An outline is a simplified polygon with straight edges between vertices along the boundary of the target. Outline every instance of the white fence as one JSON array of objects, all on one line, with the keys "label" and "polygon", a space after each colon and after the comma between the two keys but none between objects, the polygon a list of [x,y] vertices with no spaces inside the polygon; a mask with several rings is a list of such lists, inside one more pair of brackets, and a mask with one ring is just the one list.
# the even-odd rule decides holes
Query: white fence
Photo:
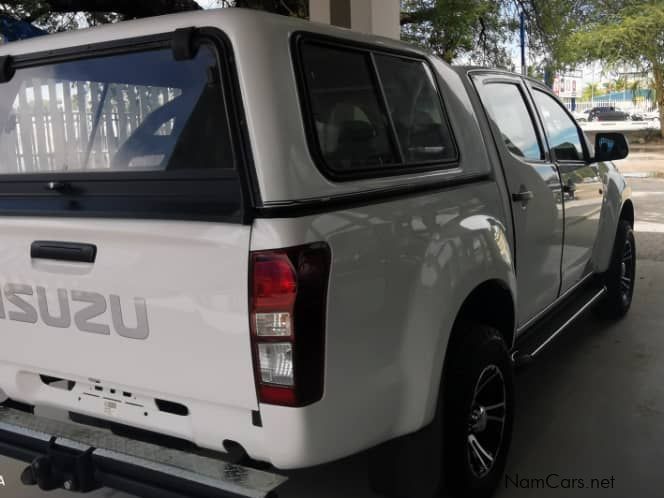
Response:
[{"label": "white fence", "polygon": [[[0,153],[5,159],[4,172],[40,172],[56,170],[109,168],[111,158],[126,139],[144,120],[152,112],[174,99],[180,93],[171,89],[137,85],[113,84],[105,86],[99,83],[85,81],[77,82],[45,80],[33,80],[24,85],[17,93],[8,121],[0,134]],[[173,125],[171,121],[154,134],[170,134]]]},{"label": "white fence", "polygon": [[[625,100],[620,100],[602,99],[600,96],[591,101],[576,102],[574,112],[583,112],[594,107],[612,107],[629,112],[639,111],[640,112],[648,112],[656,110],[657,107],[655,102],[649,99]],[[572,110],[572,106],[571,103],[566,103],[568,109]]]},{"label": "white fence", "polygon": [[651,120],[649,121],[607,121],[587,122],[585,121],[579,122],[580,127],[586,132],[609,131],[613,131],[622,133],[631,131],[660,130],[660,120]]}]

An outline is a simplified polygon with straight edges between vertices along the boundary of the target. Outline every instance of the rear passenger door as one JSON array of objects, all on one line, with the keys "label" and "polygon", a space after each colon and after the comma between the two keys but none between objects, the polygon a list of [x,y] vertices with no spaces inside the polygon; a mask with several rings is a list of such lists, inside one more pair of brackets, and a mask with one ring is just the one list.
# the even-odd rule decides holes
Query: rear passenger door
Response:
[{"label": "rear passenger door", "polygon": [[548,155],[528,97],[528,92],[520,77],[505,74],[473,73],[473,79],[488,117],[499,153],[513,206],[512,211],[515,230],[515,261],[518,290],[518,324],[521,328],[544,309],[555,301],[559,293],[561,278],[561,263],[563,236],[563,220],[561,184],[557,168]]}]

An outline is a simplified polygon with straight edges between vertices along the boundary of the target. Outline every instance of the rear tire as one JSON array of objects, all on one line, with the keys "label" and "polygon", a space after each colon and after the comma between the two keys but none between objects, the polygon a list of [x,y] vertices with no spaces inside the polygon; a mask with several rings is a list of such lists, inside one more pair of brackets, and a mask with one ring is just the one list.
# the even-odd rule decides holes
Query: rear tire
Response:
[{"label": "rear tire", "polygon": [[607,288],[607,293],[595,309],[596,314],[602,318],[611,319],[618,319],[623,317],[629,310],[631,306],[636,276],[636,248],[633,230],[629,222],[621,220],[618,226],[610,266],[603,276],[604,283]]},{"label": "rear tire", "polygon": [[514,411],[513,367],[504,340],[498,331],[491,327],[470,322],[463,322],[456,325],[448,350],[442,395],[443,421],[443,475],[444,487],[440,496],[484,498],[491,496],[502,478],[511,439]]}]

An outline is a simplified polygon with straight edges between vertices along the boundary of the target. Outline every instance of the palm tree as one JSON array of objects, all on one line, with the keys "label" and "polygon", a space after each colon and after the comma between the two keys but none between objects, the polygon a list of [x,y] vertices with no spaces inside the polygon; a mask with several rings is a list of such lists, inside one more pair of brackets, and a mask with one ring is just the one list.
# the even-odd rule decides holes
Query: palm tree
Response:
[{"label": "palm tree", "polygon": [[584,87],[582,94],[582,100],[586,101],[590,101],[595,97],[599,95],[604,94],[598,83],[589,83]]},{"label": "palm tree", "polygon": [[640,90],[642,89],[642,80],[637,78],[629,85],[629,89],[632,94],[632,102],[635,107],[640,97],[639,94],[638,96]]},{"label": "palm tree", "polygon": [[615,91],[619,91],[618,92],[626,90],[628,85],[627,80],[625,76],[621,76],[614,80],[614,84],[613,84]]},{"label": "palm tree", "polygon": [[606,93],[612,93],[614,89],[614,83],[613,81],[609,81],[603,84],[603,85],[606,91]]}]

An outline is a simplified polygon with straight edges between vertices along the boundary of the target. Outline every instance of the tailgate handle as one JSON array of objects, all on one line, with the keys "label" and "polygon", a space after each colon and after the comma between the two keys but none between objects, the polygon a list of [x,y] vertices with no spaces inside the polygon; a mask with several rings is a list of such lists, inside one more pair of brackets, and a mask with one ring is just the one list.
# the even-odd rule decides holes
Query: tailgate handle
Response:
[{"label": "tailgate handle", "polygon": [[34,241],[31,245],[31,258],[49,259],[80,262],[93,263],[96,257],[97,249],[96,245],[83,243],[52,241]]}]

